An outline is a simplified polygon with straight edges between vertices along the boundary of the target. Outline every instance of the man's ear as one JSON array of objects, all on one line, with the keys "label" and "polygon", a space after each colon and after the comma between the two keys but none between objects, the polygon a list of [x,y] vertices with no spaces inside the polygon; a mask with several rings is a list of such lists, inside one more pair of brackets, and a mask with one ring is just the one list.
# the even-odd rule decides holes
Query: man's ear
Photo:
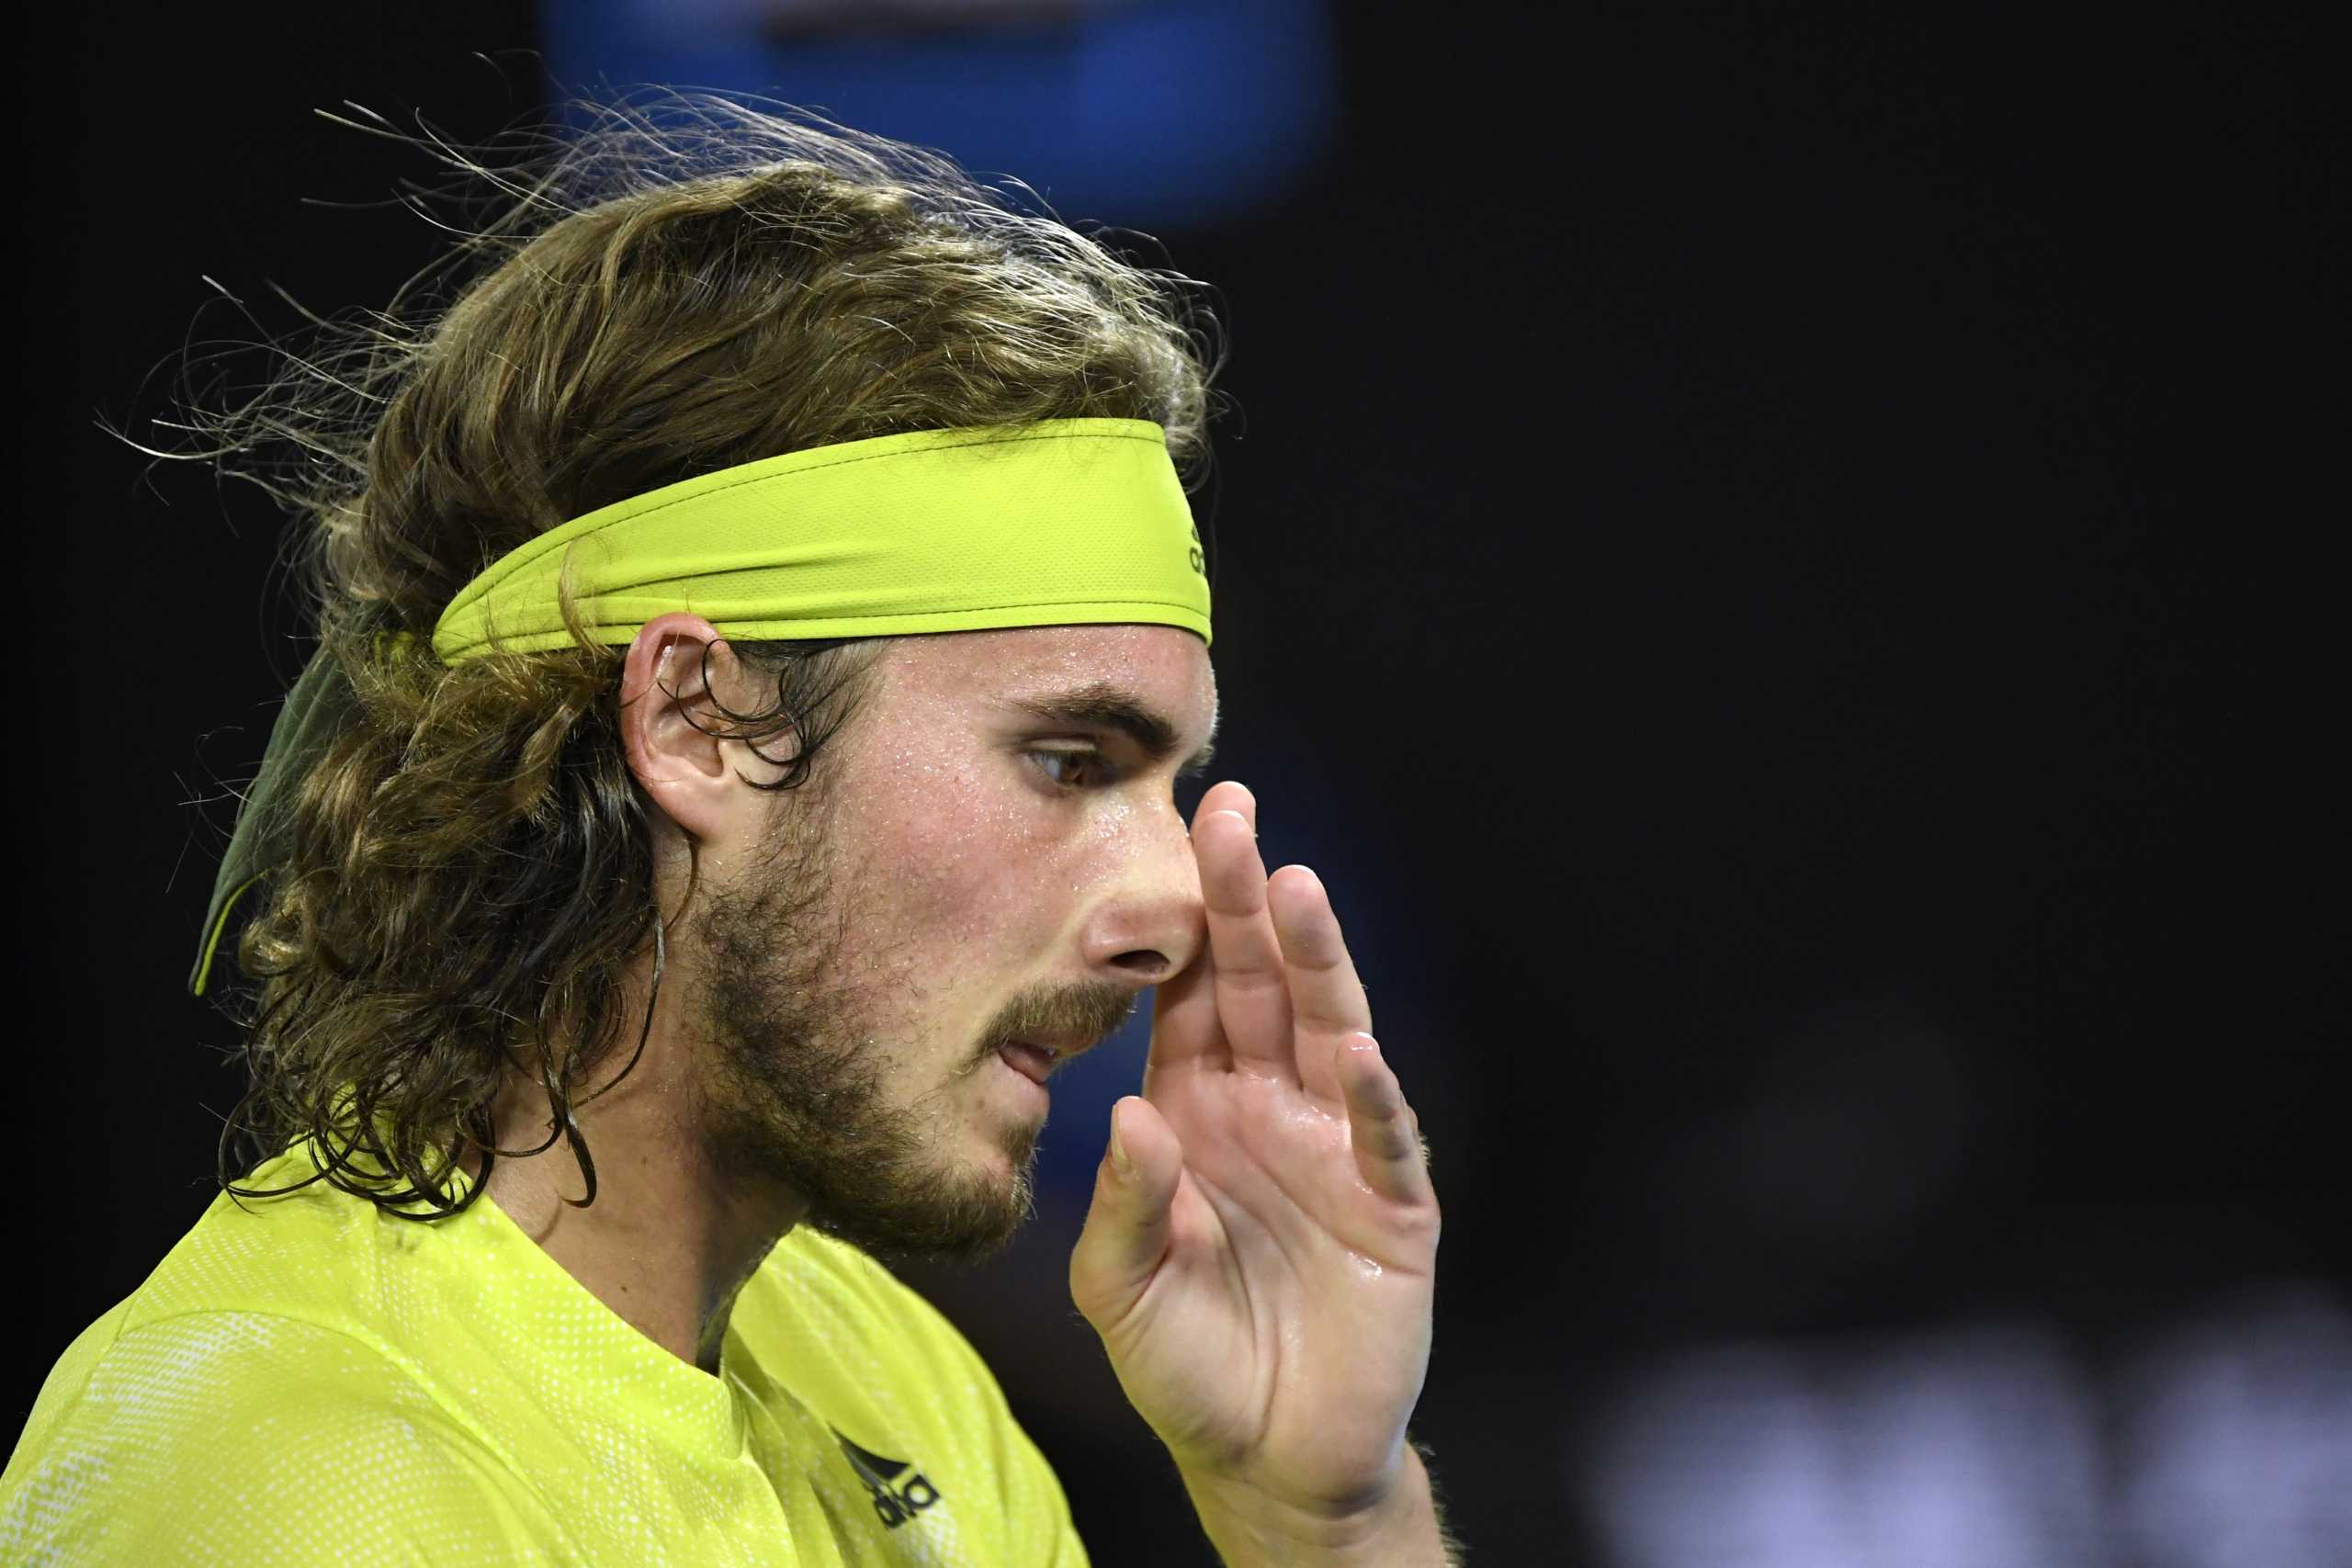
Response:
[{"label": "man's ear", "polygon": [[707,681],[718,681],[722,697],[734,662],[731,650],[706,619],[684,613],[669,613],[645,623],[630,646],[624,663],[619,697],[620,735],[628,765],[649,798],[684,831],[697,842],[726,838],[743,804],[736,771],[742,742],[718,739],[704,731],[726,728]]}]

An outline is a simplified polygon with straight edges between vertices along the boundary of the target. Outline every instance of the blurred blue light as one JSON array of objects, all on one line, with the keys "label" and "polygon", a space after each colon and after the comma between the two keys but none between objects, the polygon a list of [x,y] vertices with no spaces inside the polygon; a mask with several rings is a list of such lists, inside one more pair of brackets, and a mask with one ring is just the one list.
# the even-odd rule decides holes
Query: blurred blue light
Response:
[{"label": "blurred blue light", "polygon": [[[541,8],[548,66],[565,93],[598,96],[643,83],[769,96],[858,129],[947,152],[978,175],[1010,174],[1034,186],[1065,220],[1148,229],[1206,224],[1267,203],[1299,178],[1329,134],[1336,106],[1333,51],[1322,0],[1180,0],[1067,6],[974,3],[951,8],[957,26],[785,29],[779,24],[814,13],[808,6],[729,0],[562,0]],[[821,14],[840,19],[858,12],[838,6]],[[876,6],[882,13],[927,8]]]}]

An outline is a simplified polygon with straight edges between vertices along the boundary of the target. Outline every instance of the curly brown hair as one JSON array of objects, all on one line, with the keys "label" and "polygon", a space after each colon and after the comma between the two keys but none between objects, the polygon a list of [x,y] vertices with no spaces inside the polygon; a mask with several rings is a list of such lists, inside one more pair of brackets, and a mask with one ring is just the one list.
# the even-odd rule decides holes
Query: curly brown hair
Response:
[{"label": "curly brown hair", "polygon": [[[235,1138],[259,1157],[315,1139],[328,1181],[406,1218],[460,1213],[488,1184],[496,1150],[492,1109],[510,1060],[533,1063],[594,1198],[594,1168],[571,1112],[572,1089],[618,1048],[626,970],[661,939],[649,810],[619,744],[618,677],[626,650],[593,642],[567,601],[575,648],[439,663],[429,636],[445,605],[483,568],[530,537],[613,502],[692,476],[791,451],[909,431],[1094,416],[1156,420],[1191,488],[1203,477],[1218,337],[1202,287],[978,184],[947,159],[773,106],[668,93],[585,109],[585,130],[532,134],[507,165],[419,140],[458,173],[457,198],[488,216],[380,314],[318,326],[254,400],[198,419],[208,457],[272,491],[296,517],[291,560],[327,657],[349,678],[350,716],[288,797],[285,844],[235,951],[247,985],[227,993],[252,1086],[223,1125],[216,1179],[235,1196],[270,1196],[231,1181]],[[729,645],[776,694],[761,712],[721,710],[729,738],[783,745],[792,766],[773,789],[802,786],[865,690],[879,640]],[[480,1154],[481,1179],[456,1199],[451,1181],[469,1150]]]}]

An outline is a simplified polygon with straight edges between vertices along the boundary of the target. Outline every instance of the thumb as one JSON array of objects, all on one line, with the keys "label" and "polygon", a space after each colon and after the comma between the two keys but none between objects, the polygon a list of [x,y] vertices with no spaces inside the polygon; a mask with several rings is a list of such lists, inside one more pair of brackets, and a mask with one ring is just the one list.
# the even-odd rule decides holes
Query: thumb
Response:
[{"label": "thumb", "polygon": [[1098,1170],[1091,1202],[1070,1261],[1070,1286],[1073,1303],[1100,1333],[1127,1316],[1155,1276],[1169,1247],[1173,1201],[1183,1161],[1181,1143],[1153,1106],[1140,1097],[1127,1096],[1113,1106],[1109,1146]]}]

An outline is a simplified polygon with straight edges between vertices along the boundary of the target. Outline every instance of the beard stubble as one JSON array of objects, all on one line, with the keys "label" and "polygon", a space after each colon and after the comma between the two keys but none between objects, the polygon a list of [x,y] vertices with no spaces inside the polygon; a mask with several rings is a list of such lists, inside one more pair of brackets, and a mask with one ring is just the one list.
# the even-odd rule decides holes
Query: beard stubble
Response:
[{"label": "beard stubble", "polygon": [[1008,1000],[942,1083],[908,1100],[892,1092],[890,1055],[877,1030],[874,1003],[850,984],[847,949],[855,879],[844,879],[828,848],[821,802],[805,799],[784,805],[767,863],[733,889],[707,886],[693,936],[697,976],[688,1011],[699,1053],[695,1115],[712,1168],[741,1182],[784,1184],[809,1201],[804,1223],[884,1257],[978,1259],[1003,1247],[1033,1211],[1035,1154],[1043,1122],[1008,1121],[998,1131],[1011,1173],[956,1160],[941,1147],[961,1133],[937,1103],[953,1083],[989,1067],[999,1046],[1032,1033],[1109,1035],[1135,1007],[1133,991],[1106,982],[1031,988]]}]

